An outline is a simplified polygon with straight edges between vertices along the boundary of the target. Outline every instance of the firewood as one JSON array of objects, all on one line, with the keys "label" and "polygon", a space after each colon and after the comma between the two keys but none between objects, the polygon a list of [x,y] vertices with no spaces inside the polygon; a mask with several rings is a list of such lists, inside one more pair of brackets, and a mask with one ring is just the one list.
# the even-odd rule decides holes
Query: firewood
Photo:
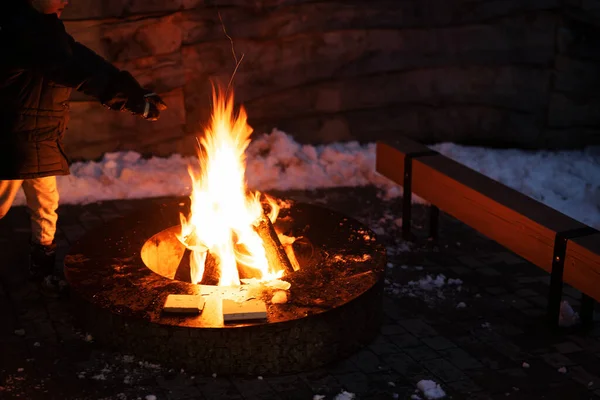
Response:
[{"label": "firewood", "polygon": [[205,301],[203,297],[196,295],[181,295],[169,294],[167,298],[163,307],[163,311],[167,313],[188,314],[196,314],[200,313],[204,309]]},{"label": "firewood", "polygon": [[267,215],[263,214],[254,226],[255,230],[262,239],[266,254],[269,266],[270,266],[271,270],[276,271],[283,269],[288,273],[295,272],[283,246],[280,241],[272,223]]},{"label": "firewood", "polygon": [[223,299],[222,302],[224,323],[240,321],[261,320],[267,319],[267,312],[266,305],[263,301],[256,299],[247,300],[243,302],[238,302],[228,299]]}]

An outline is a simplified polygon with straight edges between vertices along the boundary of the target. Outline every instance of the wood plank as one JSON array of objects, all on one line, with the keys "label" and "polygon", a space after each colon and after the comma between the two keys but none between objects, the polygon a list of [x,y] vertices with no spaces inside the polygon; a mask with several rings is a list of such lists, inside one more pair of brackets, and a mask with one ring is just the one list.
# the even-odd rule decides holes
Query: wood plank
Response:
[{"label": "wood plank", "polygon": [[567,249],[565,261],[565,271],[564,273],[565,281],[594,299],[600,302],[600,233],[567,241]]},{"label": "wood plank", "polygon": [[404,166],[405,154],[429,151],[432,150],[424,145],[404,137],[401,137],[391,143],[381,142],[377,142],[376,147],[376,171],[397,183],[403,186]]},{"label": "wood plank", "polygon": [[413,192],[436,205],[442,210],[460,220],[510,250],[549,272],[551,271],[554,244],[556,233],[587,226],[527,196],[446,157],[440,155],[413,160]]}]

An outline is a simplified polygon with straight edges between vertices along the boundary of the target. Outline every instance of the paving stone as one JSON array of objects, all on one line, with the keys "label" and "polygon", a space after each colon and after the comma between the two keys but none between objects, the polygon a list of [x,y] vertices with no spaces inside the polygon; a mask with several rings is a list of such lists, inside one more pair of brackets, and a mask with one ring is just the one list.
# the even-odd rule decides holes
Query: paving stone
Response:
[{"label": "paving stone", "polygon": [[553,367],[558,368],[565,366],[570,366],[576,364],[570,359],[565,355],[558,353],[550,353],[546,354],[542,354],[540,357],[548,364]]},{"label": "paving stone", "polygon": [[502,252],[500,253],[496,253],[495,256],[497,260],[506,264],[511,265],[515,265],[524,263],[525,261],[524,259],[518,256],[513,253],[507,252]]},{"label": "paving stone", "polygon": [[369,350],[361,350],[351,357],[350,360],[357,366],[360,371],[367,373],[377,372],[381,370],[381,366],[382,362],[378,356]]},{"label": "paving stone", "polygon": [[586,349],[586,351],[597,352],[595,351],[600,351],[600,339],[593,337],[589,337],[585,335],[568,335],[568,338],[572,341],[576,343],[580,346]]},{"label": "paving stone", "polygon": [[388,340],[393,344],[399,348],[414,347],[422,345],[422,342],[416,337],[408,333],[405,334],[388,336]]},{"label": "paving stone", "polygon": [[526,378],[527,374],[524,368],[520,367],[516,368],[511,368],[498,370],[498,373],[509,376],[513,377],[522,378]]},{"label": "paving stone", "polygon": [[426,337],[421,339],[425,344],[435,350],[442,350],[454,347],[456,347],[456,345],[452,342],[444,337],[440,336],[436,336],[432,337]]},{"label": "paving stone", "polygon": [[332,374],[340,374],[352,372],[358,372],[358,366],[353,362],[351,357],[329,364],[328,369]]},{"label": "paving stone", "polygon": [[418,363],[406,354],[391,354],[383,357],[383,361],[388,365],[395,371],[405,377],[410,378],[423,373],[427,371]]},{"label": "paving stone", "polygon": [[545,310],[539,309],[522,309],[521,312],[526,315],[533,318],[539,318],[545,316],[546,314]]},{"label": "paving stone", "polygon": [[483,364],[481,363],[464,350],[460,348],[449,348],[451,349],[441,350],[439,353],[446,359],[461,370],[476,369],[483,368]]},{"label": "paving stone", "polygon": [[457,266],[449,268],[456,274],[459,275],[463,275],[470,274],[472,271],[468,268],[461,266]]},{"label": "paving stone", "polygon": [[499,334],[503,336],[511,336],[520,335],[524,333],[524,330],[513,325],[505,322],[500,325],[496,325],[494,326],[494,330]]},{"label": "paving stone", "polygon": [[384,335],[394,335],[406,333],[406,331],[401,325],[397,324],[387,324],[382,326],[380,332]]},{"label": "paving stone", "polygon": [[380,356],[386,354],[391,354],[399,352],[399,347],[395,345],[387,338],[381,335],[379,335],[373,342],[368,345],[368,348],[376,354]]},{"label": "paving stone", "polygon": [[487,287],[486,286],[485,291],[495,296],[498,295],[507,293],[507,291],[504,287],[500,286],[490,286],[492,287]]},{"label": "paving stone", "polygon": [[478,268],[485,267],[485,264],[471,255],[465,255],[458,257],[458,261],[462,264],[468,267],[473,268]]},{"label": "paving stone", "polygon": [[336,375],[336,379],[339,381],[343,389],[349,392],[354,393],[361,393],[368,392],[370,388],[369,381],[367,375],[361,372],[355,372],[351,373]]},{"label": "paving stone", "polygon": [[439,359],[425,360],[419,362],[444,382],[450,382],[462,380],[467,379],[467,376],[461,371],[450,363],[444,359],[438,358]]},{"label": "paving stone", "polygon": [[383,307],[385,315],[395,321],[400,321],[403,317],[402,313],[400,309],[394,300],[389,298],[384,298],[383,305]]},{"label": "paving stone", "polygon": [[578,345],[572,342],[564,342],[557,344],[554,346],[559,353],[565,354],[577,352],[582,350],[582,348]]},{"label": "paving stone", "polygon": [[541,294],[536,291],[529,288],[522,288],[515,291],[515,295],[522,297],[528,297],[537,296],[541,296],[539,295]]},{"label": "paving stone", "polygon": [[435,336],[439,334],[430,326],[421,320],[417,319],[410,319],[408,320],[404,320],[399,322],[406,330],[416,336],[420,337]]},{"label": "paving stone", "polygon": [[563,295],[566,295],[576,299],[578,299],[580,298],[582,294],[581,291],[570,286],[566,285],[563,288]]},{"label": "paving stone", "polygon": [[206,381],[205,385],[202,385],[200,389],[204,397],[208,400],[216,400],[225,399],[230,400],[239,399],[243,399],[242,395],[231,381],[227,379],[219,378],[214,379]]},{"label": "paving stone", "polygon": [[468,399],[471,400],[493,400],[492,396],[490,394],[481,392],[478,392],[474,393],[470,393]]},{"label": "paving stone", "polygon": [[[447,385],[454,391],[461,394],[471,394],[482,391],[482,388],[470,379],[468,378],[459,381],[449,382]],[[473,397],[469,396],[469,400]]]},{"label": "paving stone", "polygon": [[476,271],[481,274],[485,276],[492,277],[496,277],[501,276],[501,273],[496,270],[495,268],[489,267],[481,267],[483,268],[478,268]]},{"label": "paving stone", "polygon": [[313,393],[317,394],[330,391],[331,389],[336,390],[341,387],[340,382],[332,375],[328,371],[324,370],[321,370],[313,372],[305,373],[300,375],[302,380],[304,380],[307,385]]},{"label": "paving stone", "polygon": [[503,339],[498,341],[493,342],[492,347],[493,345],[494,349],[504,355],[504,356],[516,361],[520,360],[528,356],[527,354],[521,350],[521,348],[513,343],[506,339]]},{"label": "paving stone", "polygon": [[526,301],[528,300],[521,298],[514,298],[509,301],[510,306],[514,308],[520,310],[530,308],[535,306],[530,303]]},{"label": "paving stone", "polygon": [[279,399],[279,396],[267,382],[262,379],[255,378],[251,379],[238,379],[233,380],[233,384],[237,389],[243,395],[244,399],[250,398],[255,399]]},{"label": "paving stone", "polygon": [[195,382],[184,376],[181,375],[177,375],[170,379],[166,379],[163,377],[157,377],[156,381],[160,387],[166,390],[169,398],[178,399],[196,399],[202,396],[201,393],[194,384]]},{"label": "paving stone", "polygon": [[568,368],[568,375],[575,381],[587,388],[593,388],[600,387],[600,378],[590,373],[582,366],[577,365]]},{"label": "paving stone", "polygon": [[407,354],[413,359],[418,361],[438,358],[439,354],[427,346],[417,346],[419,347],[406,348],[402,350]]},{"label": "paving stone", "polygon": [[267,382],[280,397],[284,399],[297,400],[312,399],[313,394],[308,385],[297,375],[290,375],[292,376],[268,377],[264,378]]}]

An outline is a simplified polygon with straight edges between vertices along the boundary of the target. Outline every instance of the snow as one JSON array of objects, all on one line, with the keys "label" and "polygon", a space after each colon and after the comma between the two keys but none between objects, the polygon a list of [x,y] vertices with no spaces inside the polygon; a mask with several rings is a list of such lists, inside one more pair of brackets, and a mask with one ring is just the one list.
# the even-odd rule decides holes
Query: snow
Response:
[{"label": "snow", "polygon": [[[432,275],[428,274],[417,280],[410,281],[405,285],[396,282],[386,281],[387,286],[385,288],[386,293],[400,297],[420,298],[430,306],[434,306],[439,302],[446,299],[450,295],[454,295],[462,290],[462,280],[451,278],[448,279],[444,274]],[[424,270],[420,265],[413,268],[418,271]],[[401,269],[407,269],[410,267],[402,265]]]},{"label": "snow", "polygon": [[422,380],[417,383],[417,388],[422,392],[426,399],[440,399],[445,398],[446,394],[439,384],[434,381],[430,380]]},{"label": "snow", "polygon": [[341,392],[335,396],[334,400],[352,400],[356,398],[355,394],[345,391],[343,391]]},{"label": "snow", "polygon": [[559,322],[559,326],[564,327],[570,327],[575,325],[579,322],[580,318],[578,313],[574,311],[570,304],[565,299],[561,303],[560,307]]},{"label": "snow", "polygon": [[[600,151],[594,147],[579,151],[552,152],[548,151],[529,152],[518,150],[496,150],[445,143],[431,147],[441,153],[593,227],[600,228]],[[298,144],[290,135],[278,130],[253,139],[247,151],[247,178],[249,187],[259,191],[329,188],[333,187],[374,185],[380,188],[385,198],[392,198],[402,194],[402,188],[375,172],[375,143],[361,144],[354,142],[314,146]],[[198,167],[197,158],[176,155],[166,158],[156,157],[145,159],[135,152],[107,153],[100,161],[74,163],[71,168],[72,175],[57,177],[62,204],[84,204],[107,200],[190,195],[191,184],[187,166]],[[20,192],[15,200],[15,205],[25,205],[24,195]]]},{"label": "snow", "polygon": [[591,147],[581,151],[562,151],[558,152],[542,151],[531,152],[511,149],[505,150],[492,150],[483,148],[459,146],[454,144],[444,143],[432,147],[441,153],[479,172],[545,204],[577,220],[594,227],[600,227],[600,149]]}]

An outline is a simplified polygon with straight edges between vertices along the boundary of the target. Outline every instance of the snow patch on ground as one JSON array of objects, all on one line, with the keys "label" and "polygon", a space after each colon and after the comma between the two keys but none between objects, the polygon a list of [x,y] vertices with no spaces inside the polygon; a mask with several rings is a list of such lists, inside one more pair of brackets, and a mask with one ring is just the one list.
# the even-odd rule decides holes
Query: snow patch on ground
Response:
[{"label": "snow patch on ground", "polygon": [[[386,281],[387,284],[385,290],[390,295],[398,297],[404,297],[417,298],[422,300],[430,306],[432,306],[444,300],[451,295],[455,295],[462,291],[462,280],[458,279],[448,278],[443,274],[433,275],[428,274],[417,280],[410,281],[404,285],[396,282]],[[407,266],[401,266],[407,268]],[[412,267],[416,269],[417,267]]]},{"label": "snow patch on ground", "polygon": [[420,392],[424,395],[426,399],[441,399],[446,397],[446,394],[439,384],[434,381],[430,380],[422,380],[417,383],[417,387]]},{"label": "snow patch on ground", "polygon": [[564,327],[570,327],[576,325],[580,320],[579,314],[576,312],[574,310],[568,302],[565,300],[561,302],[560,308],[559,321],[559,326]]}]

